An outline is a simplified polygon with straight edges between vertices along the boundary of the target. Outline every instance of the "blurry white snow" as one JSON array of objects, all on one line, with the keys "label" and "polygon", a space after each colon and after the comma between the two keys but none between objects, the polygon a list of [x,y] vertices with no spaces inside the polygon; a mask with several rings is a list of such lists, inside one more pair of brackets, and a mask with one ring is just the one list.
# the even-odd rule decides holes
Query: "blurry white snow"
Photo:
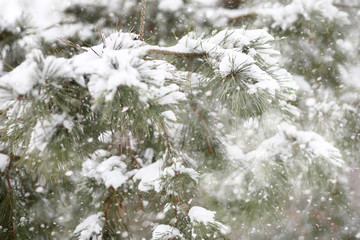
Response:
[{"label": "blurry white snow", "polygon": [[62,114],[52,114],[50,119],[39,120],[32,131],[29,145],[28,152],[31,152],[37,149],[43,152],[50,141],[53,135],[56,131],[58,125],[63,125],[66,129],[71,130],[73,126],[73,124],[70,118],[64,113]]},{"label": "blurry white snow", "polygon": [[174,162],[171,166],[167,167],[163,170],[163,174],[166,176],[174,177],[175,176],[178,174],[186,174],[196,182],[198,182],[198,178],[199,174],[193,169],[184,167],[184,166],[181,161],[177,160],[178,159],[173,158],[173,162]]},{"label": "blurry white snow", "polygon": [[[49,41],[53,41],[60,36],[65,37],[71,36],[77,34],[84,39],[93,35],[89,28],[83,28],[83,25],[79,23],[74,23],[70,25],[60,26],[48,29],[48,28],[61,22],[65,19],[63,13],[65,9],[76,4],[96,4],[106,6],[118,6],[119,0],[38,0],[0,0],[1,11],[0,18],[0,27],[13,27],[18,19],[25,18],[28,24],[32,26],[31,31],[37,34],[29,37],[28,41],[33,42],[36,37],[42,37]],[[66,19],[67,21],[72,19]]]},{"label": "blurry white snow", "polygon": [[204,208],[198,206],[194,206],[189,210],[188,214],[191,220],[192,221],[201,222],[205,224],[210,223],[214,223],[215,221],[214,216],[215,218],[215,211],[210,211]]},{"label": "blurry white snow", "polygon": [[162,112],[161,116],[162,115],[167,119],[171,121],[176,121],[177,119],[173,111],[169,110]]},{"label": "blurry white snow", "polygon": [[197,4],[203,6],[215,6],[217,4],[218,0],[190,0],[191,3]]},{"label": "blurry white snow", "polygon": [[293,79],[294,79],[299,88],[297,89],[303,92],[306,92],[308,94],[312,94],[312,92],[313,92],[311,87],[309,83],[307,82],[303,76],[297,75],[293,75]]},{"label": "blurry white snow", "polygon": [[0,152],[0,172],[3,172],[6,168],[8,165],[10,161],[10,159],[8,155],[2,154]]},{"label": "blurry white snow", "polygon": [[31,22],[37,27],[44,28],[56,23],[60,22],[61,19],[60,14],[62,10],[70,4],[70,1],[56,0],[47,1],[39,0],[31,0],[33,1],[25,0],[14,0],[10,1],[6,0],[0,0],[1,12],[2,17],[10,23],[14,22],[23,15],[29,17]]},{"label": "blurry white snow", "polygon": [[[67,60],[63,58],[56,58],[53,56],[44,57],[41,51],[37,49],[33,49],[26,57],[26,60],[9,73],[1,77],[0,78],[0,98],[5,99],[12,99],[16,98],[20,95],[25,95],[32,91],[36,85],[40,84],[44,84],[47,76],[58,77],[73,77],[73,72]],[[33,92],[31,94],[35,95],[37,93]],[[40,69],[39,65],[43,65]]]},{"label": "blurry white snow", "polygon": [[156,190],[154,191],[159,192],[161,190],[160,181],[162,165],[162,160],[158,160],[158,161],[140,169],[133,177],[135,181],[140,179],[140,182],[138,188],[141,191],[146,192],[152,190]]},{"label": "blurry white snow", "polygon": [[[277,134],[261,143],[257,150],[247,153],[247,159],[254,164],[254,170],[257,169],[255,165],[262,166],[256,159],[268,159],[277,155],[281,156],[281,159],[285,161],[291,161],[293,154],[292,146],[295,144],[306,154],[307,158],[308,164],[316,163],[322,165],[330,167],[329,164],[333,167],[342,167],[344,164],[340,151],[332,145],[326,141],[319,135],[313,132],[297,130],[295,126],[292,126],[285,123],[282,127],[282,130]],[[298,164],[305,164],[305,162],[297,163]],[[306,148],[302,147],[306,145]]]},{"label": "blurry white snow", "polygon": [[102,132],[98,138],[98,140],[104,143],[111,143],[112,139],[112,132],[110,131],[104,131],[106,132]]},{"label": "blurry white snow", "polygon": [[347,86],[352,87],[356,87],[354,88],[360,89],[360,64],[358,64],[349,68],[345,68],[344,66],[339,66],[339,69],[341,73],[341,79],[343,83]]},{"label": "blurry white snow", "polygon": [[75,173],[71,170],[69,170],[65,172],[65,176],[69,177],[73,175]]},{"label": "blurry white snow", "polygon": [[44,192],[44,188],[42,186],[38,186],[35,190],[35,192],[39,193],[43,193]]},{"label": "blurry white snow", "polygon": [[159,3],[158,8],[159,10],[164,11],[174,12],[183,6],[184,4],[182,0],[161,0]]},{"label": "blurry white snow", "polygon": [[220,231],[223,233],[225,233],[229,231],[230,229],[226,226],[215,220],[215,215],[216,213],[217,212],[208,210],[202,207],[197,206],[193,206],[189,211],[188,214],[192,223],[195,224],[197,224],[202,223],[206,225],[209,224],[213,224],[218,226]]},{"label": "blurry white snow", "polygon": [[98,163],[97,158],[102,156],[107,155],[107,151],[102,150],[92,155],[94,156],[83,163],[82,168],[81,174],[86,177],[90,178],[94,178],[96,180],[100,183],[104,183],[107,188],[112,187],[116,189],[126,182],[131,175],[127,174],[127,167],[123,160],[124,156],[112,156],[108,158],[101,161],[101,163]]},{"label": "blurry white snow", "polygon": [[258,9],[257,11],[260,15],[269,16],[274,20],[273,27],[279,26],[283,29],[290,28],[299,18],[303,17],[306,19],[310,19],[312,14],[315,12],[319,13],[321,16],[332,21],[333,20],[340,22],[338,23],[349,24],[350,22],[347,13],[338,9],[338,8],[333,5],[333,0],[293,0],[291,3],[285,6],[281,5],[276,6],[272,3],[265,3],[263,8]]}]

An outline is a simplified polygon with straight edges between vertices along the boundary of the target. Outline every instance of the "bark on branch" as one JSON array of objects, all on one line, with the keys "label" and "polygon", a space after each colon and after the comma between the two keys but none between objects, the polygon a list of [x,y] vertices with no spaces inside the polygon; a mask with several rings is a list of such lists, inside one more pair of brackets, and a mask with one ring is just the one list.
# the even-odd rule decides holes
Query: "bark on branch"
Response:
[{"label": "bark on branch", "polygon": [[159,49],[149,49],[147,52],[150,54],[158,54],[174,56],[189,58],[201,58],[206,57],[209,55],[206,53],[188,53],[172,51]]},{"label": "bark on branch", "polygon": [[142,42],[144,39],[144,27],[145,23],[146,7],[146,1],[148,0],[142,0],[142,1],[141,5],[142,3],[141,17],[140,24],[139,37]]}]

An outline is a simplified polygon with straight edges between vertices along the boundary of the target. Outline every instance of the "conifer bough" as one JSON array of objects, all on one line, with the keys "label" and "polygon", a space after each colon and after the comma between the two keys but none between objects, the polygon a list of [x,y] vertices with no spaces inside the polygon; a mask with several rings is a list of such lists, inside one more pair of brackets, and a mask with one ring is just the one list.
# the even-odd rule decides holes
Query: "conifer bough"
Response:
[{"label": "conifer bough", "polygon": [[[350,219],[355,221],[347,201],[347,164],[340,151],[321,136],[301,126],[302,114],[296,102],[296,85],[290,74],[279,65],[280,53],[273,49],[274,38],[265,30],[243,29],[227,29],[205,33],[188,32],[170,47],[143,42],[146,0],[142,0],[139,35],[121,31],[105,36],[101,33],[101,43],[89,48],[62,37],[62,42],[82,53],[70,52],[66,58],[50,55],[42,49],[31,49],[12,71],[2,73],[0,80],[1,135],[0,174],[0,238],[11,239],[136,239],[166,240],[173,239],[238,239],[238,235],[262,237],[293,238],[294,226],[300,222],[310,223],[321,230],[340,225]],[[274,34],[288,34],[293,26],[309,20],[305,12],[298,12],[299,5],[317,19],[325,13],[327,22],[333,20],[329,12],[321,13],[321,5],[339,14],[334,20],[342,19],[345,25],[347,16],[333,8],[333,4],[326,0],[310,6],[309,1],[297,0],[288,5],[265,9],[219,9],[220,15],[227,22],[249,16],[262,18],[255,25],[267,23]],[[246,1],[223,1],[224,7],[235,8],[243,5]],[[171,6],[161,4],[158,13],[168,17]],[[86,13],[79,5],[66,10],[67,14]],[[175,1],[187,14],[192,9],[182,1]],[[105,11],[106,7],[90,6],[90,13]],[[92,24],[101,18],[90,14],[85,20]],[[10,51],[10,45],[0,43],[4,52]],[[10,32],[18,39],[25,33],[20,29],[20,33]],[[200,13],[213,11],[206,7],[197,9]],[[312,80],[311,69],[302,70]],[[298,67],[302,61],[293,61],[291,67]],[[231,223],[237,227],[232,229],[222,222]],[[316,26],[327,27],[323,24],[305,25],[309,27]],[[299,207],[306,210],[304,214],[296,211]],[[103,18],[105,22],[112,18],[109,14]],[[287,12],[294,12],[295,17],[288,17]],[[310,111],[309,119],[315,118]],[[43,31],[57,27],[53,25]],[[313,75],[323,74],[320,70]]]},{"label": "conifer bough", "polygon": [[[205,101],[209,104],[229,105],[229,111],[236,115],[247,116],[257,115],[271,108],[287,109],[287,101],[293,99],[294,93],[291,79],[286,71],[273,64],[277,54],[268,43],[273,38],[264,31],[250,30],[224,30],[205,37],[191,33],[181,39],[177,45],[166,48],[148,45],[137,39],[135,34],[119,32],[108,36],[102,44],[89,48],[83,53],[68,59],[45,56],[38,50],[33,50],[19,66],[0,79],[4,127],[3,140],[7,147],[12,149],[17,159],[13,164],[18,168],[28,167],[48,181],[59,181],[74,171],[74,181],[78,183],[79,191],[88,191],[96,211],[83,220],[74,230],[74,234],[80,239],[116,234],[131,236],[141,230],[133,227],[140,222],[149,224],[143,234],[153,229],[152,239],[163,239],[162,235],[181,239],[200,238],[210,233],[213,239],[225,238],[225,227],[214,219],[214,215],[203,208],[191,205],[194,189],[198,187],[198,173],[189,154],[182,151],[178,136],[185,123],[177,114],[186,103],[192,91],[198,91],[195,101]],[[149,53],[191,56],[204,62],[213,72],[210,77],[194,71],[195,77],[188,78],[189,72],[179,70],[168,62],[147,57]],[[91,192],[95,186],[103,186],[103,190]],[[211,87],[214,92],[210,95],[202,93]],[[10,174],[16,169],[10,168],[6,174]],[[87,185],[88,180],[94,185]],[[203,218],[208,215],[213,217]]]}]

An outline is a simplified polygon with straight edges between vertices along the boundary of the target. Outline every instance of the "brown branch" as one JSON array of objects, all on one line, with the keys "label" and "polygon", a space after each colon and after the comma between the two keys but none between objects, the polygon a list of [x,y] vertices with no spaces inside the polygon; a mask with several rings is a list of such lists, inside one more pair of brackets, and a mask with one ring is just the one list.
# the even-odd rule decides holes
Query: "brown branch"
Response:
[{"label": "brown branch", "polygon": [[140,24],[139,37],[142,42],[144,40],[143,36],[144,38],[144,27],[145,23],[146,7],[146,1],[148,0],[142,0],[142,1],[141,5],[142,3],[141,17]]},{"label": "brown branch", "polygon": [[113,195],[113,191],[112,193],[111,188],[109,188],[108,191],[109,191],[108,198],[106,202],[104,212],[104,216],[106,220],[106,222],[108,221],[109,209],[111,205]]},{"label": "brown branch", "polygon": [[190,60],[189,67],[189,71],[188,69],[189,73],[189,74],[193,72],[193,60]]},{"label": "brown branch", "polygon": [[141,165],[134,155],[132,155],[132,168],[135,168],[136,166],[141,167]]},{"label": "brown branch", "polygon": [[248,12],[250,13],[242,14],[241,14],[235,17],[229,18],[228,23],[229,24],[230,24],[236,21],[249,19],[250,18],[256,17],[258,14],[254,12]]},{"label": "brown branch", "polygon": [[142,145],[139,137],[137,131],[134,131],[134,132],[136,135],[137,141],[140,147],[141,149],[142,147]]},{"label": "brown branch", "polygon": [[340,8],[360,8],[360,5],[350,5],[338,3],[334,3],[333,5]]},{"label": "brown branch", "polygon": [[[58,37],[59,40],[63,43],[71,47],[73,47],[79,50],[84,51],[88,51],[82,47],[78,44],[71,41],[67,39],[62,37]],[[98,55],[97,52],[96,54]]]},{"label": "brown branch", "polygon": [[119,144],[120,150],[120,154],[123,155],[123,151],[122,144],[123,138],[122,140],[123,136],[123,132],[121,129],[120,136],[120,140]]},{"label": "brown branch", "polygon": [[129,134],[127,129],[126,132],[125,140],[126,154],[127,158],[129,155],[129,150],[130,146],[129,139]]},{"label": "brown branch", "polygon": [[156,49],[149,49],[147,52],[150,54],[158,54],[174,56],[189,58],[199,58],[208,57],[208,54],[204,52],[205,53],[190,53],[178,52],[166,50]]},{"label": "brown branch", "polygon": [[123,218],[126,214],[124,214],[124,210],[122,208],[122,204],[118,197],[117,196],[115,189],[112,187],[111,186],[111,190],[113,193],[113,197],[114,195],[117,205],[116,203],[117,211],[117,212],[119,216],[120,219],[121,217],[122,222],[124,225],[125,227],[125,222]]},{"label": "brown branch", "polygon": [[58,27],[62,25],[71,24],[73,24],[77,22],[75,21],[68,21],[64,20],[66,21],[61,21],[57,23],[56,23],[44,28],[43,31],[48,30],[54,27]]},{"label": "brown branch", "polygon": [[144,211],[144,207],[142,201],[142,195],[140,194],[138,194],[138,200],[137,204],[138,210],[142,211],[143,213]]},{"label": "brown branch", "polygon": [[101,57],[92,47],[89,47],[100,59]]},{"label": "brown branch", "polygon": [[241,0],[222,0],[222,3],[223,7],[230,9],[235,9],[239,8],[240,5],[244,4],[245,1]]},{"label": "brown branch", "polygon": [[211,150],[211,146],[209,136],[206,130],[205,133],[205,134],[207,146],[207,152],[210,156],[211,152],[212,154]]}]

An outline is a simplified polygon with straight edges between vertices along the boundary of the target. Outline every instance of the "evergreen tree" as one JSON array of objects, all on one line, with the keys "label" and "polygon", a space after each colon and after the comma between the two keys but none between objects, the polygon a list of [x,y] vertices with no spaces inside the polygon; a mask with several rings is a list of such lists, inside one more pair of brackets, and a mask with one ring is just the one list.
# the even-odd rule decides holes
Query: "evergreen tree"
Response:
[{"label": "evergreen tree", "polygon": [[[352,28],[359,15],[353,2],[296,0],[289,1],[181,0],[134,1],[116,0],[90,2],[77,0],[70,4],[57,1],[45,4],[45,10],[36,15],[35,11],[42,4],[39,0],[31,4],[24,0],[25,13],[0,16],[0,97],[1,101],[0,206],[0,239],[162,239],[353,239],[359,237],[358,193],[352,184],[354,168],[358,167],[359,139],[357,119],[359,114],[359,85],[356,81],[357,64],[352,64],[358,56],[358,32]],[[7,11],[22,8],[17,2],[0,1]]]}]

